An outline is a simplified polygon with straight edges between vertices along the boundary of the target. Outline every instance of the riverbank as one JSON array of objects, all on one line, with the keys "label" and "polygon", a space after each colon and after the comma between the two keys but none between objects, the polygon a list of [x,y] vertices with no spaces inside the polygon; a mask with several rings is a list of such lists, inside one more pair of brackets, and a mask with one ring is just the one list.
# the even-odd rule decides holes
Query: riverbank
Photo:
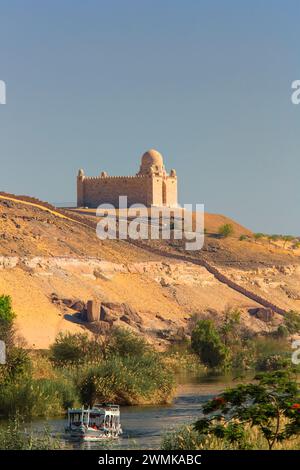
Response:
[{"label": "riverbank", "polygon": [[[33,431],[34,434],[41,433],[46,427],[50,433],[58,437],[62,448],[71,450],[76,449],[104,449],[113,447],[115,449],[160,449],[161,443],[165,433],[181,425],[194,422],[200,415],[201,411],[201,405],[209,399],[222,391],[226,388],[236,383],[234,374],[220,375],[187,373],[177,376],[178,385],[176,394],[172,403],[168,405],[126,406],[121,406],[121,422],[123,430],[123,435],[117,440],[112,443],[83,443],[66,441],[63,437],[65,422],[65,418],[63,417],[48,419],[36,419],[26,424],[27,429]],[[248,373],[244,380],[246,382],[251,379],[253,373]]]}]

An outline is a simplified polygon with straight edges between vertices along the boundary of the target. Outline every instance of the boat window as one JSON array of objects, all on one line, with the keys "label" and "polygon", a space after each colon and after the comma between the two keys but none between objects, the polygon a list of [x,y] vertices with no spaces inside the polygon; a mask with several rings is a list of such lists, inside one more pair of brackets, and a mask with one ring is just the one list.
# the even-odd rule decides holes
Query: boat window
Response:
[{"label": "boat window", "polygon": [[104,420],[104,415],[100,413],[90,413],[89,426],[95,429],[98,429],[102,428]]},{"label": "boat window", "polygon": [[75,425],[80,425],[81,423],[81,413],[72,413],[70,416],[70,422]]}]

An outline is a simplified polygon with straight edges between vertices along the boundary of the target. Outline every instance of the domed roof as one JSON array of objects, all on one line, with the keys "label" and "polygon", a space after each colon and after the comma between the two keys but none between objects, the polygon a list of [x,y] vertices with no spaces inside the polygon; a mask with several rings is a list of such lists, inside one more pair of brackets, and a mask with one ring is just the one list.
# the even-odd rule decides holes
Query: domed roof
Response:
[{"label": "domed roof", "polygon": [[148,167],[155,166],[162,167],[163,165],[163,158],[161,154],[156,150],[155,149],[151,149],[149,150],[143,154],[142,158],[141,163],[143,167]]}]

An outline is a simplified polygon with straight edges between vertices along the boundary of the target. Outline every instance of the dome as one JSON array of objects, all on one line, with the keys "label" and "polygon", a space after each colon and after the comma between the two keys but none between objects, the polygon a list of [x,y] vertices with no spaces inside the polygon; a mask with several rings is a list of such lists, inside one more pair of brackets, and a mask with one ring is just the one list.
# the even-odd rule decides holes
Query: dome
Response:
[{"label": "dome", "polygon": [[163,166],[163,158],[161,154],[156,150],[155,149],[151,149],[149,150],[143,154],[141,163],[142,163],[143,166],[149,166],[147,167],[154,166]]},{"label": "dome", "polygon": [[145,173],[147,173],[154,169],[154,172],[160,172],[164,170],[163,158],[161,154],[156,150],[155,149],[151,149],[144,153],[142,157],[141,162],[140,172]]}]

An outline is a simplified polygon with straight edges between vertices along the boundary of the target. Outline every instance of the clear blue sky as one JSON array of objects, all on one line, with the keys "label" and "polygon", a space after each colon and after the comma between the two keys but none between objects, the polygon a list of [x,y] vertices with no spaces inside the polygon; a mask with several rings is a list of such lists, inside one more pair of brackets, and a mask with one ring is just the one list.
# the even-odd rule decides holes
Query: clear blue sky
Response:
[{"label": "clear blue sky", "polygon": [[50,201],[75,201],[75,178],[78,168],[83,167],[88,175],[96,175],[105,170],[112,174],[133,174],[137,171],[141,154],[148,148],[155,147],[164,155],[167,168],[176,168],[179,179],[181,203],[204,203],[207,211],[227,214],[256,231],[300,234],[299,202],[300,156],[300,106],[291,105],[291,81],[300,78],[299,29],[300,1],[216,0],[71,0],[23,1],[2,0],[0,4],[0,79],[7,83],[7,105],[0,105],[0,190],[21,194],[29,194]]}]

